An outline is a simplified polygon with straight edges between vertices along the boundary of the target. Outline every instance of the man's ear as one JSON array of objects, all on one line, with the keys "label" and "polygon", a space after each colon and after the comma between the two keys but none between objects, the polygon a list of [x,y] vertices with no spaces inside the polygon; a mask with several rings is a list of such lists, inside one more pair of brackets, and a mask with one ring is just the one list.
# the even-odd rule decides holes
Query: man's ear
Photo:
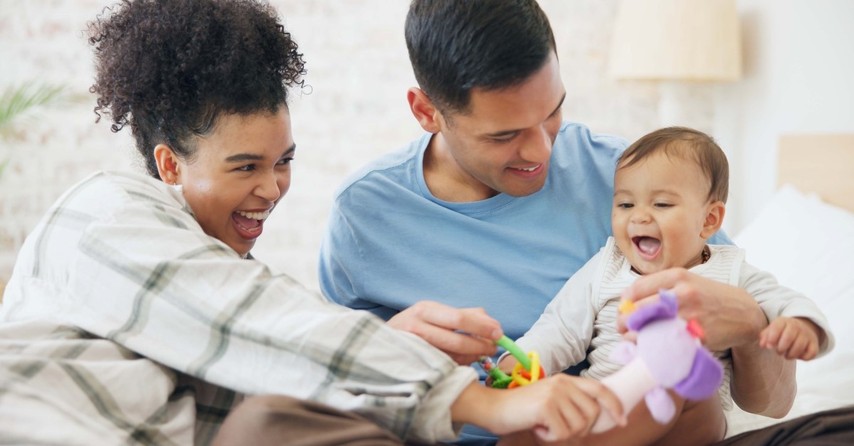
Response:
[{"label": "man's ear", "polygon": [[179,184],[180,176],[180,163],[178,157],[170,147],[164,144],[158,144],[153,151],[159,175],[164,182],[171,185]]},{"label": "man's ear", "polygon": [[427,95],[420,88],[412,87],[407,92],[407,100],[413,115],[424,130],[430,133],[437,133],[440,131],[439,118],[440,114],[438,110]]},{"label": "man's ear", "polygon": [[704,239],[708,239],[718,231],[722,225],[726,210],[725,205],[722,201],[716,201],[708,205],[707,213],[705,218],[701,236]]}]

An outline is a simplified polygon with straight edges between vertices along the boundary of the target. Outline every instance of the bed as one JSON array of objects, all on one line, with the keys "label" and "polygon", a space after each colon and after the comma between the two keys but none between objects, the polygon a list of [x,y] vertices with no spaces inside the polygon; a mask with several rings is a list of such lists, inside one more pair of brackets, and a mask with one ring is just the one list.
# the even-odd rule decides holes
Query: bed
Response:
[{"label": "bed", "polygon": [[[854,173],[854,134],[847,135],[787,135],[780,139],[778,162],[778,189],[754,220],[733,238],[735,242],[746,250],[747,261],[774,274],[782,284],[802,292],[814,300],[827,316],[837,342],[835,349],[819,359],[798,363],[797,375],[798,395],[786,420],[821,411],[854,405],[854,316]],[[775,424],[781,421],[749,414],[736,409],[727,414],[728,426],[727,437]]]}]

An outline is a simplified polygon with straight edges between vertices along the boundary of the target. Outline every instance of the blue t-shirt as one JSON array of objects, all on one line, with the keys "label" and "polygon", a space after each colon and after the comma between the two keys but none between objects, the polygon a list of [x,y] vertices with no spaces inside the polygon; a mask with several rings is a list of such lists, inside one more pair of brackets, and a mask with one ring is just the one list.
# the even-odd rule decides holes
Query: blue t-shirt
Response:
[{"label": "blue t-shirt", "polygon": [[[502,194],[481,201],[460,203],[443,201],[430,194],[423,176],[423,157],[432,135],[427,133],[403,149],[384,156],[364,167],[346,180],[337,193],[320,253],[319,276],[321,291],[333,301],[352,308],[368,310],[385,319],[421,300],[435,300],[458,308],[482,307],[501,324],[506,334],[513,339],[522,336],[570,277],[603,246],[610,235],[614,171],[617,159],[628,144],[621,138],[592,134],[586,126],[564,122],[553,145],[547,180],[540,191],[520,198]],[[711,243],[729,243],[725,236],[718,234]]]}]

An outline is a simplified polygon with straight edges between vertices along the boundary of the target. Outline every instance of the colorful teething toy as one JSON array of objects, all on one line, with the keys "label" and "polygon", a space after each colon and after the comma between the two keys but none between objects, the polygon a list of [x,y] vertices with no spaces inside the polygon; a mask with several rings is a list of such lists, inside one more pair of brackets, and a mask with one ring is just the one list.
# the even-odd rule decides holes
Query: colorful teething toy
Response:
[{"label": "colorful teething toy", "polygon": [[518,360],[510,376],[497,367],[489,357],[482,357],[480,363],[483,368],[489,375],[492,379],[492,388],[513,388],[530,384],[537,381],[541,378],[545,378],[545,372],[540,366],[538,354],[533,351],[526,354],[507,336],[503,336],[496,342]]}]

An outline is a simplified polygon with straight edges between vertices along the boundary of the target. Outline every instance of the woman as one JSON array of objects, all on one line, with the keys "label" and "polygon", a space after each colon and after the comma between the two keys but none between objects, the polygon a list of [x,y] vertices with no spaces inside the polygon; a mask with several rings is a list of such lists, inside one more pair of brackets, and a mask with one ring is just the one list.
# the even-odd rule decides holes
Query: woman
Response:
[{"label": "woman", "polygon": [[[301,85],[303,56],[270,7],[253,0],[137,0],[120,3],[90,25],[90,40],[96,53],[97,77],[91,91],[97,95],[96,114],[111,116],[115,132],[129,125],[150,177],[100,171],[73,187],[58,200],[28,238],[21,251],[0,310],[0,439],[24,443],[111,444],[115,443],[180,444],[234,443],[255,444],[272,440],[318,444],[428,442],[453,439],[455,423],[473,423],[500,433],[538,427],[544,438],[557,440],[586,431],[602,406],[619,413],[618,400],[593,381],[585,392],[569,393],[561,376],[516,392],[502,392],[478,386],[475,371],[459,365],[418,338],[392,330],[371,315],[333,306],[285,276],[272,275],[266,266],[251,259],[250,252],[275,206],[288,190],[295,146],[287,103],[287,88]],[[501,328],[483,316],[483,337],[498,339]],[[245,395],[281,395],[251,398],[232,412]]]}]

